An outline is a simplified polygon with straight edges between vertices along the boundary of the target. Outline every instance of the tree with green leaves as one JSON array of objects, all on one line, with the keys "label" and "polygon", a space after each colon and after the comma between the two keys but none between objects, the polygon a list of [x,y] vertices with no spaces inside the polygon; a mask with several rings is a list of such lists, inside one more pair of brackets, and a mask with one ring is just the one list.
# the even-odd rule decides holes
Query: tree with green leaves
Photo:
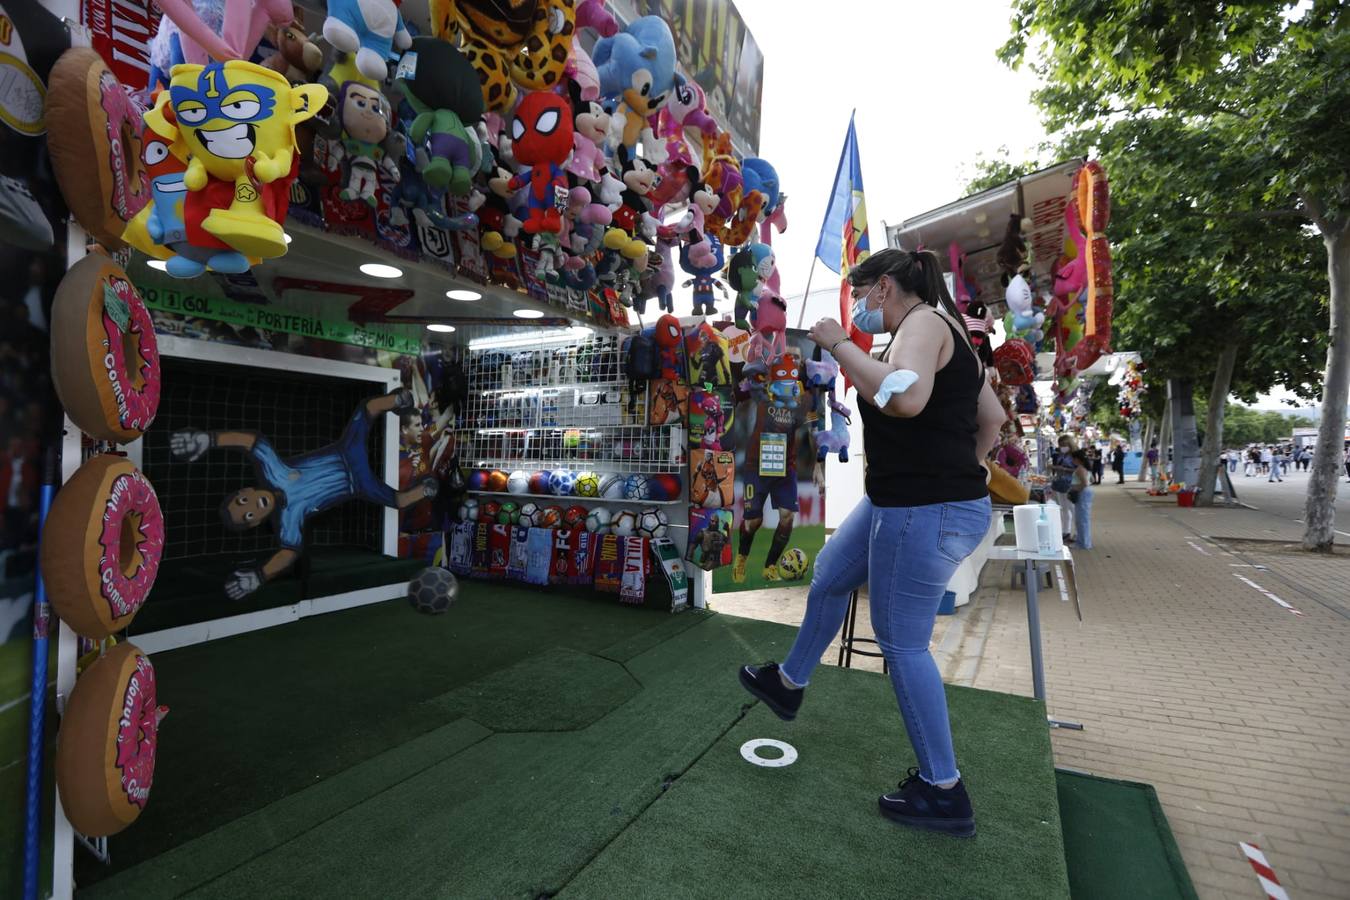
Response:
[{"label": "tree with green leaves", "polygon": [[1251,0],[1113,0],[1109,3],[1074,0],[1016,0],[1012,36],[999,55],[1012,66],[1028,60],[1030,47],[1037,47],[1031,63],[1045,85],[1034,96],[1053,130],[1096,123],[1108,128],[1129,123],[1147,130],[1163,119],[1185,126],[1200,123],[1225,135],[1224,168],[1192,173],[1179,197],[1186,215],[1164,221],[1193,233],[1204,222],[1291,222],[1311,226],[1323,244],[1329,318],[1322,385],[1323,414],[1306,505],[1304,547],[1328,551],[1334,539],[1334,505],[1350,375],[1350,130],[1350,30],[1343,2],[1264,3]]}]

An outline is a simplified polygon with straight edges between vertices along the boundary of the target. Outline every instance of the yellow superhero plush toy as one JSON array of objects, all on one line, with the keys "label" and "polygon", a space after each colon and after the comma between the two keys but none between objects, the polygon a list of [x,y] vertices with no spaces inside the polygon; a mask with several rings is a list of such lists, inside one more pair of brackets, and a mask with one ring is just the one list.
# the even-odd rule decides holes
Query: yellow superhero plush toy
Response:
[{"label": "yellow superhero plush toy", "polygon": [[282,224],[287,210],[289,187],[297,172],[295,125],[317,114],[328,99],[328,89],[315,83],[293,86],[277,72],[239,59],[207,65],[184,64],[173,67],[169,91],[160,93],[154,108],[146,114],[146,125],[169,142],[180,138],[190,157],[183,178],[188,193],[184,214],[188,243],[196,247],[230,249],[244,257],[264,259],[282,256],[287,251]]}]

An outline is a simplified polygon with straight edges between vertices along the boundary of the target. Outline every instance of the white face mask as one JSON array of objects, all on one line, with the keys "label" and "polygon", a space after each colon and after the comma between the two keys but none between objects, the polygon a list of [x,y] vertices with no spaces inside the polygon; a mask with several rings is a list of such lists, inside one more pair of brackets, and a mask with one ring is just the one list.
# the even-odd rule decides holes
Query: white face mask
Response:
[{"label": "white face mask", "polygon": [[880,334],[885,333],[884,317],[881,308],[867,309],[867,301],[880,284],[879,280],[865,295],[856,299],[851,309],[851,316],[852,324],[862,332],[872,334]]}]

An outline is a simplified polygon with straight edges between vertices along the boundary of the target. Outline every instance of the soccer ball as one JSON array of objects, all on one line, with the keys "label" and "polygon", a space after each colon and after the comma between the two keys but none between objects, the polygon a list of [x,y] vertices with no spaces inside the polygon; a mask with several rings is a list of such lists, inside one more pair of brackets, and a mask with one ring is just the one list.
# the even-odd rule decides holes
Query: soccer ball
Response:
[{"label": "soccer ball", "polygon": [[487,485],[488,475],[488,471],[479,469],[469,473],[467,480],[467,490],[478,491],[485,490]]},{"label": "soccer ball", "polygon": [[590,471],[580,473],[577,477],[575,487],[575,492],[577,496],[588,497],[597,497],[600,493],[600,477],[597,473]]},{"label": "soccer ball", "polygon": [[488,523],[495,522],[501,507],[497,501],[488,501],[479,506],[479,516],[478,521]]},{"label": "soccer ball", "polygon": [[500,492],[505,491],[508,485],[508,476],[505,472],[498,470],[493,470],[488,474],[486,484],[486,490],[493,492]]},{"label": "soccer ball", "polygon": [[585,520],[585,526],[588,531],[601,534],[607,533],[612,523],[612,512],[608,509],[601,506],[591,509]]},{"label": "soccer ball", "polygon": [[624,495],[625,480],[622,475],[610,473],[601,477],[598,488],[599,496],[610,499],[623,499]]},{"label": "soccer ball", "polygon": [[536,527],[556,528],[561,522],[564,515],[564,511],[562,507],[555,505],[551,505],[541,509],[536,513],[535,520]]},{"label": "soccer ball", "polygon": [[653,499],[664,500],[678,500],[682,489],[682,482],[678,475],[669,473],[657,475],[650,479]]},{"label": "soccer ball", "polygon": [[458,510],[458,519],[462,522],[472,522],[477,520],[479,503],[475,498],[468,498],[463,501]]},{"label": "soccer ball", "polygon": [[651,499],[651,487],[650,482],[646,475],[640,474],[632,474],[627,477],[624,486],[624,498],[634,500],[640,500]]},{"label": "soccer ball", "polygon": [[522,525],[530,526],[535,524],[535,520],[538,514],[539,508],[534,502],[526,502],[519,508],[518,523]]},{"label": "soccer ball", "polygon": [[518,504],[514,501],[507,500],[501,503],[497,514],[496,521],[500,524],[513,525],[518,521],[520,513]]},{"label": "soccer ball", "polygon": [[565,528],[572,529],[582,527],[587,517],[588,513],[585,507],[579,505],[575,505],[565,509],[563,517],[563,524]]},{"label": "soccer ball", "polygon": [[789,548],[781,556],[778,562],[778,568],[780,573],[789,580],[799,580],[804,576],[809,563],[809,556],[801,548]]},{"label": "soccer ball", "polygon": [[516,470],[509,475],[507,483],[507,491],[513,494],[522,494],[529,493],[530,474],[522,470]]},{"label": "soccer ball", "polygon": [[458,590],[458,584],[454,575],[448,569],[437,567],[429,567],[420,571],[408,584],[408,598],[413,607],[419,612],[427,614],[440,614],[446,612],[456,598]]},{"label": "soccer ball", "polygon": [[626,510],[619,513],[612,521],[611,530],[613,534],[622,537],[632,536],[635,532],[637,527],[637,516],[631,511]]},{"label": "soccer ball", "polygon": [[529,493],[536,494],[547,494],[549,491],[549,479],[550,473],[546,471],[537,471],[529,474]]},{"label": "soccer ball", "polygon": [[664,512],[656,508],[648,508],[642,510],[637,519],[636,531],[641,537],[654,538],[664,537],[668,530],[668,520]]},{"label": "soccer ball", "polygon": [[560,469],[552,472],[549,477],[549,488],[551,493],[560,496],[567,496],[572,494],[575,486],[576,478],[575,474],[569,471]]},{"label": "soccer ball", "polygon": [[566,429],[563,434],[563,445],[564,449],[575,450],[579,448],[581,444],[581,433],[580,429]]}]

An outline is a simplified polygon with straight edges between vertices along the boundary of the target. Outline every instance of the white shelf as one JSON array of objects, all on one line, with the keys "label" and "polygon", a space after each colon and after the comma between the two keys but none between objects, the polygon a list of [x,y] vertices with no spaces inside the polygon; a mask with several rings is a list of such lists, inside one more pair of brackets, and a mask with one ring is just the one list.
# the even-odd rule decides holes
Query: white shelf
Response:
[{"label": "white shelf", "polygon": [[655,500],[649,499],[643,500],[622,498],[586,497],[575,495],[535,494],[530,493],[520,494],[503,491],[469,490],[465,494],[484,496],[503,497],[514,499],[539,499],[555,501],[560,503],[564,501],[578,501],[592,503],[620,503],[647,506],[662,506],[677,505],[683,503],[682,499],[670,500]]}]

